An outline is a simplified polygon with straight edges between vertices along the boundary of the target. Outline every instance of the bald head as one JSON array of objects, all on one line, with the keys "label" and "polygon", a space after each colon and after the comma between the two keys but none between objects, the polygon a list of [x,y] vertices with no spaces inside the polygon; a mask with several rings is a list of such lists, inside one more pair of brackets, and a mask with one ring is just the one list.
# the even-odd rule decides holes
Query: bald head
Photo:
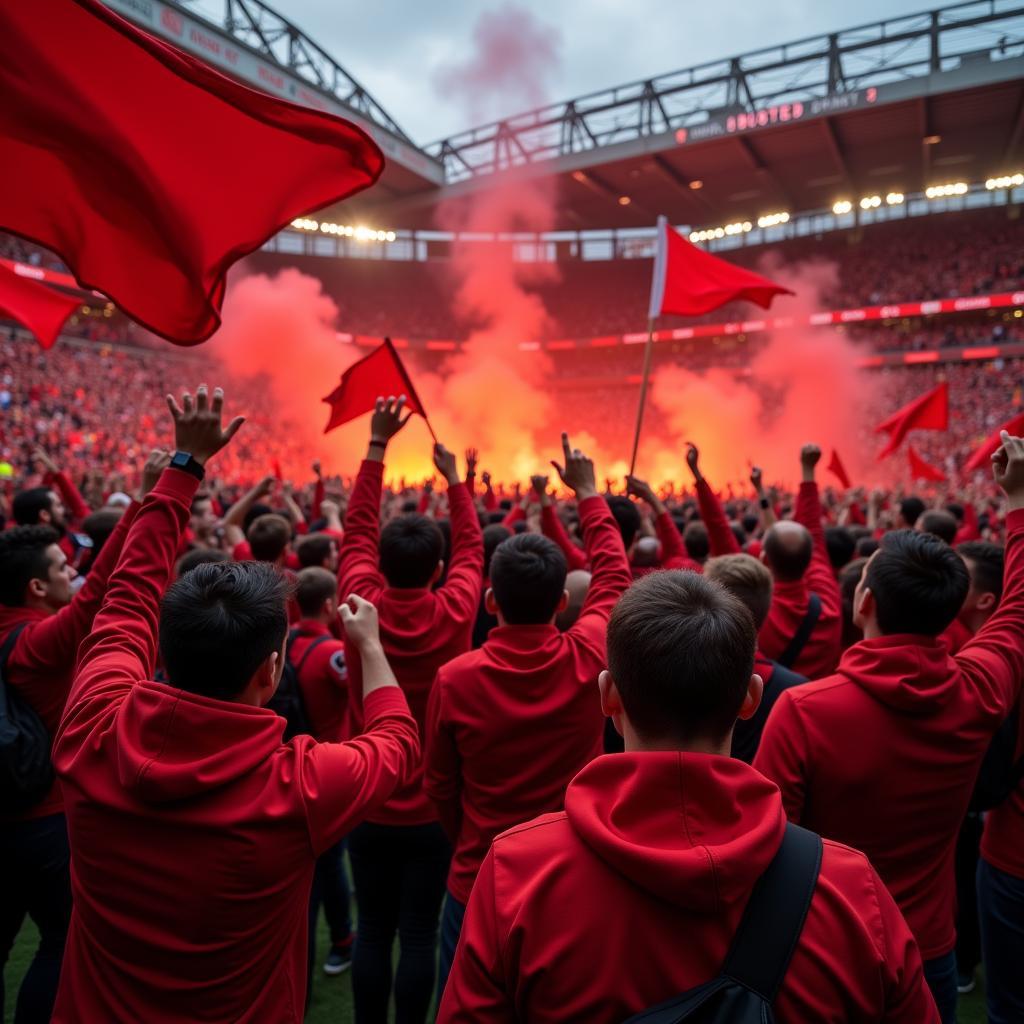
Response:
[{"label": "bald head", "polygon": [[568,603],[564,611],[557,614],[555,623],[559,630],[564,631],[568,630],[577,620],[590,587],[591,579],[591,573],[585,570],[573,570],[567,574],[565,582],[565,589],[569,596]]},{"label": "bald head", "polygon": [[660,546],[658,540],[653,537],[641,537],[635,543],[632,555],[632,561],[635,566],[645,568],[657,567],[660,563]]},{"label": "bald head", "polygon": [[763,547],[763,559],[776,580],[787,582],[801,580],[810,564],[813,548],[813,542],[809,531],[802,525],[790,520],[783,520],[773,525],[765,535]]}]

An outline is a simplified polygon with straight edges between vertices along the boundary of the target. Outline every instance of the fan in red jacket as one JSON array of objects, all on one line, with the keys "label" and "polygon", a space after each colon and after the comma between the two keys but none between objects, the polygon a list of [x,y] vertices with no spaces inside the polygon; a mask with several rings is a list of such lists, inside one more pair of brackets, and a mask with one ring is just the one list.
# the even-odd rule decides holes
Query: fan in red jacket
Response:
[{"label": "fan in red jacket", "polygon": [[[444,572],[442,534],[435,520],[417,514],[400,516],[380,529],[383,461],[388,442],[402,427],[403,397],[379,400],[371,422],[371,442],[350,498],[341,553],[340,593],[358,593],[378,606],[384,648],[423,735],[430,690],[439,666],[469,650],[483,582],[483,545],[478,516],[466,485],[459,480],[455,456],[438,444],[434,451],[434,463],[448,483],[452,552],[444,585],[435,587]],[[357,1019],[384,1020],[391,992],[392,950],[397,930],[402,949],[394,987],[400,1018],[407,1020],[425,1019],[434,985],[436,932],[451,852],[433,806],[423,791],[422,762],[407,784],[349,837],[349,853],[360,920],[353,959],[353,992]],[[353,733],[362,730],[364,711],[360,697],[361,663],[356,650],[347,657],[351,691],[350,712]]]},{"label": "fan in red jacket", "polygon": [[947,544],[928,534],[904,530],[887,534],[865,568],[854,598],[854,615],[866,638],[845,652],[836,675],[786,691],[779,699],[766,725],[755,766],[780,786],[789,818],[866,852],[900,905],[916,937],[944,1021],[953,1021],[956,1001],[954,858],[956,840],[980,765],[991,738],[1016,701],[1024,671],[1024,441],[1006,436],[994,459],[995,478],[1009,496],[1004,594],[999,609],[955,658],[938,637],[955,616],[970,588],[964,561]]},{"label": "fan in red jacket", "polygon": [[596,681],[604,663],[605,630],[612,607],[630,583],[630,572],[618,526],[597,490],[593,462],[573,450],[563,434],[564,467],[559,474],[577,498],[592,579],[577,622],[563,634],[553,622],[568,603],[566,558],[549,538],[525,533],[503,541],[492,556],[486,606],[499,620],[484,646],[448,663],[439,670],[430,701],[425,742],[425,786],[455,847],[441,927],[441,962],[438,991],[442,993],[475,875],[495,835],[537,814],[561,808],[566,785],[581,767],[601,753],[604,721],[597,698]]},{"label": "fan in red jacket", "polygon": [[[319,744],[304,736],[282,744],[283,720],[264,706],[279,682],[287,628],[284,580],[263,563],[213,563],[199,566],[165,590],[204,463],[231,439],[240,421],[221,431],[221,392],[209,400],[204,386],[174,409],[178,468],[168,468],[137,512],[91,633],[80,651],[78,670],[55,745],[54,761],[63,785],[72,850],[74,909],[53,1021],[170,1022],[193,1020],[255,1022],[301,1020],[305,994],[307,902],[316,857],[389,796],[407,777],[419,753],[416,728],[378,642],[375,609],[356,597],[342,610],[350,641],[361,649],[367,734],[345,744]],[[158,628],[169,684],[148,681],[156,656]]]},{"label": "fan in red jacket", "polygon": [[[608,629],[608,669],[599,679],[602,708],[624,735],[627,752],[594,759],[567,787],[564,813],[546,814],[497,837],[476,879],[440,1012],[441,1024],[581,1021],[612,1024],[718,976],[752,889],[778,849],[786,826],[779,790],[754,769],[728,756],[734,720],[754,714],[762,684],[753,670],[756,634],[750,615],[734,596],[695,573],[668,572],[651,575],[634,584],[614,609]],[[897,906],[862,853],[825,840],[821,868],[802,933],[774,1005],[775,1019],[784,1024],[825,1021],[936,1024],[936,1009],[923,980],[919,952]]]}]

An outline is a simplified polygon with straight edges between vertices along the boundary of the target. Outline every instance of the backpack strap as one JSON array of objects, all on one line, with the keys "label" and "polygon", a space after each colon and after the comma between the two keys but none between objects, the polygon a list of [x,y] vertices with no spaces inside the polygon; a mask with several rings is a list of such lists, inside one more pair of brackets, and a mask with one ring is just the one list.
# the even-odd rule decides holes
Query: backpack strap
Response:
[{"label": "backpack strap", "polygon": [[29,623],[28,621],[24,621],[12,628],[0,649],[0,681],[2,681],[8,662],[19,636]]},{"label": "backpack strap", "polygon": [[821,836],[788,822],[784,837],[777,853],[754,887],[724,965],[723,974],[757,993],[770,1003],[775,999],[798,943],[817,883],[822,855]]},{"label": "backpack strap", "polygon": [[294,667],[297,678],[301,676],[301,671],[313,650],[321,644],[331,639],[331,635],[322,635],[314,638],[308,646],[299,662]]},{"label": "backpack strap", "polygon": [[811,593],[806,614],[800,625],[784,651],[775,661],[787,668],[791,668],[802,652],[820,618],[822,611],[822,600],[816,593]]}]

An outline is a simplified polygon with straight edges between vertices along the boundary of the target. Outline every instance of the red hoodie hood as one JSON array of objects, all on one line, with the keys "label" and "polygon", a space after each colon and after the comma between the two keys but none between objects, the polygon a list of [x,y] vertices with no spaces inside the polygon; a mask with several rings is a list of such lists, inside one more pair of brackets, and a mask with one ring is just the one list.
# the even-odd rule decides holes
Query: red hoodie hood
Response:
[{"label": "red hoodie hood", "polygon": [[859,642],[848,649],[842,657],[837,672],[859,686],[885,705],[904,712],[930,714],[946,703],[960,686],[959,669],[950,657],[946,644],[940,639],[914,635],[890,635]]},{"label": "red hoodie hood", "polygon": [[247,775],[281,746],[285,722],[272,710],[207,698],[149,680],[136,685],[122,704],[116,719],[119,781],[123,787],[143,802],[158,803],[189,798]]},{"label": "red hoodie hood", "polygon": [[635,885],[668,902],[692,911],[714,913],[746,896],[779,848],[786,823],[779,789],[747,764],[727,757],[676,752],[607,754],[594,760],[576,776],[566,791],[565,810],[572,829],[594,853]]}]

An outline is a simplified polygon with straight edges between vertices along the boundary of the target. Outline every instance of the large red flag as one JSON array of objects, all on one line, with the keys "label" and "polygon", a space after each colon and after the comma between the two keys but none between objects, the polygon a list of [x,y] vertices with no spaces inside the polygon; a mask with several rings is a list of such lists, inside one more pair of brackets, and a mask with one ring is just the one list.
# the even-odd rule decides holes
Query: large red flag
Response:
[{"label": "large red flag", "polygon": [[0,263],[0,311],[23,325],[31,331],[44,349],[49,349],[54,343],[65,321],[82,304],[81,299],[64,294],[14,270]]},{"label": "large red flag", "polygon": [[889,441],[885,448],[879,455],[879,459],[885,458],[897,449],[911,429],[947,430],[949,410],[948,393],[948,382],[943,382],[930,391],[904,406],[875,428],[875,432],[885,432],[889,434]]},{"label": "large red flag", "polygon": [[912,445],[908,445],[908,457],[912,479],[936,482],[944,482],[948,480],[946,474],[923,459],[917,452]]},{"label": "large red flag", "polygon": [[410,378],[390,339],[386,338],[378,348],[352,365],[343,373],[339,386],[322,400],[330,405],[330,417],[324,431],[326,433],[374,408],[377,397],[406,395],[406,409],[426,417],[425,410],[416,393]]},{"label": "large red flag", "polygon": [[695,246],[669,226],[666,217],[658,217],[658,235],[648,317],[653,320],[664,314],[699,315],[713,311],[733,300],[744,299],[768,309],[775,295],[795,293],[756,273],[734,265]]},{"label": "large red flag", "polygon": [[1001,431],[1005,430],[1012,436],[1021,436],[1024,432],[1024,410],[998,427],[972,455],[964,467],[969,472],[989,466],[992,454],[1001,446]]},{"label": "large red flag", "polygon": [[830,461],[827,469],[834,474],[844,488],[848,490],[852,487],[851,482],[837,451],[833,449]]},{"label": "large red flag", "polygon": [[20,0],[3,4],[0,31],[0,226],[56,251],[84,286],[101,290],[137,321],[172,341],[195,345],[217,329],[227,270],[295,218],[341,200],[375,182],[383,168],[383,156],[374,141],[357,126],[334,116],[276,99],[232,81],[196,59],[138,29],[95,0]]}]

